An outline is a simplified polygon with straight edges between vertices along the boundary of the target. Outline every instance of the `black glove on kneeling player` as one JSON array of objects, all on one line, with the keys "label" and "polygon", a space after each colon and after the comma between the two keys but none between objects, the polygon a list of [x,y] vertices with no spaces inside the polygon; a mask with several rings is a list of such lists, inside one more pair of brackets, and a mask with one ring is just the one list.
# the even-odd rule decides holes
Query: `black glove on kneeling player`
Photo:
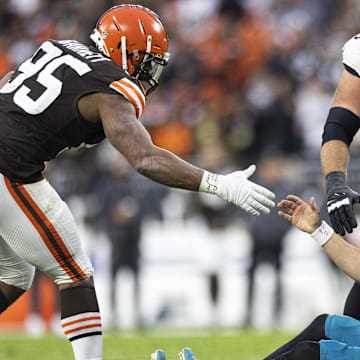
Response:
[{"label": "black glove on kneeling player", "polygon": [[345,235],[345,231],[350,234],[356,226],[357,228],[357,223],[353,209],[353,205],[360,202],[360,194],[345,185],[345,174],[339,171],[330,172],[326,177],[326,185],[327,207],[331,222],[335,232],[343,236]]}]

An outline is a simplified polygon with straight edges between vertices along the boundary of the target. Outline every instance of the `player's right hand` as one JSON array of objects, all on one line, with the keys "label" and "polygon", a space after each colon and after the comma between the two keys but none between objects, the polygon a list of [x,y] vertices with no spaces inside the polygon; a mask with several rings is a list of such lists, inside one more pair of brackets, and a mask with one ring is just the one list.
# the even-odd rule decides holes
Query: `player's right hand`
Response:
[{"label": "player's right hand", "polygon": [[339,187],[335,187],[327,191],[327,207],[331,222],[335,232],[343,236],[345,235],[345,232],[352,234],[353,228],[357,227],[357,223],[353,209],[353,205],[360,202],[360,194],[353,190],[346,185]]},{"label": "player's right hand", "polygon": [[248,180],[248,179],[256,170],[256,165],[252,165],[244,171],[237,171],[227,175],[220,175],[216,192],[214,193],[221,198],[238,206],[247,212],[254,216],[259,216],[261,211],[262,212],[269,215],[270,209],[275,206],[274,200],[275,196],[272,192],[267,189]]}]

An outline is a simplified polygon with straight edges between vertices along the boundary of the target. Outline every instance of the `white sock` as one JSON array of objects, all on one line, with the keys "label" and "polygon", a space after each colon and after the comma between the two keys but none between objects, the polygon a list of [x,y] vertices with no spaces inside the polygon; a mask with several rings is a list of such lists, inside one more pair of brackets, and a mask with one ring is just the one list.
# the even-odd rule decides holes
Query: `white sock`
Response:
[{"label": "white sock", "polygon": [[65,334],[72,343],[73,351],[75,356],[75,360],[102,360],[102,335],[101,318],[99,312],[87,312],[68,317],[61,320],[61,325]]},{"label": "white sock", "polygon": [[95,335],[93,336],[85,337],[75,340],[71,342],[73,350],[75,356],[75,360],[103,360],[102,351],[102,335]]}]

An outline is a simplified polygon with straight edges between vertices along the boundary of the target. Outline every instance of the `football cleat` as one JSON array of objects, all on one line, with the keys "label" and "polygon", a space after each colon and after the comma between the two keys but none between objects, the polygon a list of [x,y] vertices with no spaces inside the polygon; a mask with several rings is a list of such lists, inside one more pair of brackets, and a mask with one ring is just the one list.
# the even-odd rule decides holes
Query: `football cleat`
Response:
[{"label": "football cleat", "polygon": [[151,355],[151,360],[166,360],[164,351],[163,351],[159,349],[157,350],[153,353]]},{"label": "football cleat", "polygon": [[150,94],[158,85],[158,81],[164,68],[168,63],[170,54],[167,52],[168,44],[168,39],[166,30],[159,16],[151,10],[139,5],[124,4],[112,7],[103,14],[99,19],[90,37],[98,49],[106,56],[112,59],[116,64],[120,66],[131,76],[140,81],[144,88],[146,95]]},{"label": "football cleat", "polygon": [[179,354],[179,360],[196,360],[196,359],[193,354],[190,348],[184,348]]}]

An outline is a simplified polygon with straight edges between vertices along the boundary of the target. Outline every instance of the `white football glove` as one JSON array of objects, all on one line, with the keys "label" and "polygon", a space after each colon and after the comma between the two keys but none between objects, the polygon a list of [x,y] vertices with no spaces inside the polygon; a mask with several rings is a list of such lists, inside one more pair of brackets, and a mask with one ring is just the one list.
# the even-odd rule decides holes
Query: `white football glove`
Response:
[{"label": "white football glove", "polygon": [[233,172],[227,175],[218,175],[205,171],[198,191],[205,192],[214,194],[223,199],[234,204],[254,216],[260,216],[260,211],[266,214],[270,213],[270,208],[275,206],[274,200],[275,196],[271,191],[248,180],[248,179],[256,170],[256,165],[251,165],[246,170]]}]

